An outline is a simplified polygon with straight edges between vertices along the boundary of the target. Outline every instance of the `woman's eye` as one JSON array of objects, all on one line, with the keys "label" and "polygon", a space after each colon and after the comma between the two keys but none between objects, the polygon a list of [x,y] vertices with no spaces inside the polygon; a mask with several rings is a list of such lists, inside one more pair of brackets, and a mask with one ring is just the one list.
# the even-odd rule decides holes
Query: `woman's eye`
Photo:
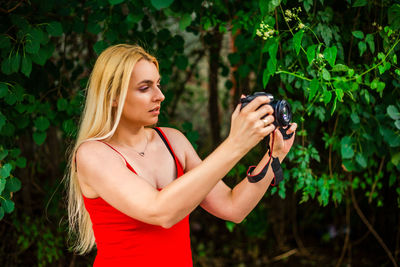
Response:
[{"label": "woman's eye", "polygon": [[140,87],[139,90],[141,91],[145,91],[150,87],[146,86],[143,86],[145,87]]}]

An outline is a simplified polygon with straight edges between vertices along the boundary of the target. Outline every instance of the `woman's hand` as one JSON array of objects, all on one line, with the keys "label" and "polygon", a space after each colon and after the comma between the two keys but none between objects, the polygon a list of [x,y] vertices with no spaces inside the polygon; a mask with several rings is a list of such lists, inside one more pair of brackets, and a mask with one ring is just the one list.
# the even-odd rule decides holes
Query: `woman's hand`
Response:
[{"label": "woman's hand", "polygon": [[270,105],[266,105],[271,101],[267,96],[261,96],[256,98],[247,105],[240,111],[241,104],[238,105],[232,115],[232,120],[230,133],[228,137],[243,153],[247,153],[252,148],[260,142],[263,138],[271,133],[275,130],[275,126],[271,123],[275,120],[271,114],[273,113],[273,109]]},{"label": "woman's hand", "polygon": [[[287,135],[288,134],[294,133],[292,137],[286,140],[284,140],[282,134],[278,129],[274,131],[274,137],[273,152],[272,150],[273,157],[279,157],[280,161],[282,162],[282,161],[290,150],[293,144],[295,137],[295,132],[297,128],[297,124],[296,123],[292,123],[290,127],[287,131]],[[270,142],[270,146],[271,148],[271,144]],[[272,142],[272,140],[269,141]]]}]

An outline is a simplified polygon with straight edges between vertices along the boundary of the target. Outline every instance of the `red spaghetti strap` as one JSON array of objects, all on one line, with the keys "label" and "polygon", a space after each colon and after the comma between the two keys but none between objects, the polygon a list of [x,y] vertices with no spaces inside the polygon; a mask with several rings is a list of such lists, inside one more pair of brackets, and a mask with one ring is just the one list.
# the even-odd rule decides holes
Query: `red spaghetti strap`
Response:
[{"label": "red spaghetti strap", "polygon": [[137,174],[135,170],[133,168],[128,162],[126,159],[119,151],[109,144],[100,140],[96,140],[103,143],[108,146],[120,155],[124,160],[126,164],[127,168],[136,174]]}]

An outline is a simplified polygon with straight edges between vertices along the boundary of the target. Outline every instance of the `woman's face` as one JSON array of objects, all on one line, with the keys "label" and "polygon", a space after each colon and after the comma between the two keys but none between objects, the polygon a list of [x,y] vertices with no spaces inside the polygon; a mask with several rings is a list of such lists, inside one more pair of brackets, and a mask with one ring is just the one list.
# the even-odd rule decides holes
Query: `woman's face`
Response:
[{"label": "woman's face", "polygon": [[131,75],[130,82],[122,114],[120,123],[127,122],[130,126],[134,125],[141,126],[149,126],[157,123],[161,103],[165,98],[160,89],[160,76],[155,64],[149,61],[142,59],[135,64]]}]

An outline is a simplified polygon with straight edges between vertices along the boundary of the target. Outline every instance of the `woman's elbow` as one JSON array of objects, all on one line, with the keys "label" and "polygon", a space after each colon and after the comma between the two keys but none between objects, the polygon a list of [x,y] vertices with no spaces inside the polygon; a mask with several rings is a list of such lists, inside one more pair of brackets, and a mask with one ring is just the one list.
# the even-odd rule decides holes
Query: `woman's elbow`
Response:
[{"label": "woman's elbow", "polygon": [[165,229],[170,229],[174,224],[175,223],[167,222],[163,222],[160,226]]},{"label": "woman's elbow", "polygon": [[229,220],[237,224],[240,224],[245,218],[245,216],[240,216],[242,217],[236,217],[231,219],[233,220]]}]

